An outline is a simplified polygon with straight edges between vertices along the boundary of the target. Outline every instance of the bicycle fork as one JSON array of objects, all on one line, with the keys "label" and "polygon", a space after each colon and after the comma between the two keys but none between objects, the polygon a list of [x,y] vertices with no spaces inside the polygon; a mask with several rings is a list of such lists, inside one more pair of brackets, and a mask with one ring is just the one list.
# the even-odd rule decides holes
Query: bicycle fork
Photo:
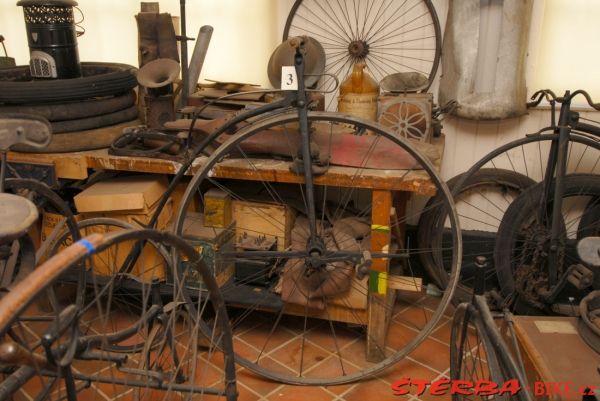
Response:
[{"label": "bicycle fork", "polygon": [[546,171],[544,187],[540,204],[540,222],[548,223],[546,207],[551,191],[551,186],[554,175],[554,190],[552,194],[552,205],[550,243],[548,255],[548,281],[549,289],[556,285],[558,280],[558,267],[561,262],[559,258],[560,242],[560,230],[562,218],[562,201],[564,190],[564,178],[566,173],[568,148],[570,136],[569,118],[570,110],[570,104],[569,91],[565,95],[565,100],[561,109],[558,125],[558,141],[552,143]]}]

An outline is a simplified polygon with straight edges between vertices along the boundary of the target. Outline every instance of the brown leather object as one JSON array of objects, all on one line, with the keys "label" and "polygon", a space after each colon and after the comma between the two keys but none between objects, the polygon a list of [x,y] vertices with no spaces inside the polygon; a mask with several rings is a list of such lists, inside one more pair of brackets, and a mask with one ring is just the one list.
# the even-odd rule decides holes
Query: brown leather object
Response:
[{"label": "brown leather object", "polygon": [[[330,264],[326,270],[316,271],[309,276],[305,275],[306,269],[303,259],[291,259],[285,264],[281,288],[281,296],[284,301],[317,309],[324,309],[326,305],[326,299],[345,293],[351,288],[354,268],[352,264],[341,261]],[[371,241],[366,237],[370,231],[370,227],[367,223],[360,219],[352,217],[341,219],[335,222],[333,227],[326,229],[322,236],[328,250],[360,251],[362,241]],[[307,218],[302,216],[297,218],[292,231],[292,250],[301,251],[305,249],[309,231]]]},{"label": "brown leather object", "polygon": [[[379,136],[367,135],[354,135],[350,129],[342,126],[332,126],[328,124],[313,123],[312,141],[318,146],[321,161],[329,158],[331,165],[389,170],[408,169],[419,169],[420,167],[412,156],[402,148],[388,139]],[[294,157],[299,153],[300,145],[300,134],[296,124],[288,124],[285,128],[279,126],[256,134],[243,142],[240,147],[246,154],[269,154],[288,157]],[[232,116],[228,116],[213,120],[197,121],[193,130],[206,135],[212,133]],[[412,145],[420,151],[433,162],[437,161],[441,157],[437,148],[428,143],[410,141]],[[178,120],[164,125],[168,128],[173,129],[189,129],[191,120]],[[216,142],[223,143],[228,136],[221,136]]]}]

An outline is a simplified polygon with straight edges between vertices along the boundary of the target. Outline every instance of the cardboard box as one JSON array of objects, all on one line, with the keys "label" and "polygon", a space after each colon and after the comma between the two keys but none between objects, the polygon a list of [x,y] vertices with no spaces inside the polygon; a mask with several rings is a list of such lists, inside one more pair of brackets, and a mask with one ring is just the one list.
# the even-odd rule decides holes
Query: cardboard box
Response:
[{"label": "cardboard box", "polygon": [[153,175],[144,175],[140,176],[119,177],[96,183],[86,189],[74,197],[75,205],[79,213],[118,212],[123,212],[127,211],[127,214],[148,214],[153,205],[159,200],[166,191],[168,185],[166,177]]},{"label": "cardboard box", "polygon": [[[222,286],[232,278],[234,273],[234,260],[222,258],[220,252],[234,250],[235,223],[231,223],[227,228],[222,228],[208,227],[204,225],[204,217],[202,213],[188,213],[184,221],[183,236],[201,255],[208,268],[212,271],[219,286]],[[200,274],[195,271],[188,271],[189,265],[184,259],[178,267],[188,274],[186,277],[188,285],[198,285],[202,288],[204,288]]]},{"label": "cardboard box", "polygon": [[236,240],[243,236],[244,232],[252,236],[259,236],[276,237],[277,241],[277,250],[282,251],[286,249],[291,243],[291,232],[296,216],[295,211],[289,206],[280,204],[260,202],[253,202],[234,200],[232,202],[232,217],[236,225]]}]

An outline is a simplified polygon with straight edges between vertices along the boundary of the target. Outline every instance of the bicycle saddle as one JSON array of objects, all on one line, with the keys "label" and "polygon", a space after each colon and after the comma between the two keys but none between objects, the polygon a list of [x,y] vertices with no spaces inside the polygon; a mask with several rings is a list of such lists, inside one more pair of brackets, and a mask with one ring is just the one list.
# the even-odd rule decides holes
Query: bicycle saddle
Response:
[{"label": "bicycle saddle", "polygon": [[8,151],[13,145],[20,144],[27,145],[35,149],[43,149],[50,143],[52,130],[50,123],[44,118],[40,116],[27,114],[0,114],[0,151]]},{"label": "bicycle saddle", "polygon": [[0,193],[0,244],[5,244],[19,238],[28,232],[29,228],[34,224],[38,217],[38,211],[36,206],[29,200],[23,197],[17,195],[6,193]]}]

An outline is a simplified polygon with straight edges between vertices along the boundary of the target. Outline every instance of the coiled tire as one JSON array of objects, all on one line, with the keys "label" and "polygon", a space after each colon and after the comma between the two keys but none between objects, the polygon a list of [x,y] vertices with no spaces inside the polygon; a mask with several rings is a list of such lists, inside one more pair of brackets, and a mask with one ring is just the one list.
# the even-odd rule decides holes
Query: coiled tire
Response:
[{"label": "coiled tire", "polygon": [[0,102],[15,104],[72,101],[104,96],[110,96],[126,92],[137,86],[136,68],[130,65],[115,63],[83,62],[82,67],[82,77],[70,79],[40,80],[33,80],[30,74],[29,66],[21,66],[0,70]]},{"label": "coiled tire", "polygon": [[135,104],[136,100],[136,96],[135,91],[131,90],[115,96],[96,98],[87,100],[62,103],[58,103],[13,105],[0,106],[0,113],[11,113],[34,114],[44,117],[50,122],[70,120],[74,120],[111,113],[126,109]]}]

